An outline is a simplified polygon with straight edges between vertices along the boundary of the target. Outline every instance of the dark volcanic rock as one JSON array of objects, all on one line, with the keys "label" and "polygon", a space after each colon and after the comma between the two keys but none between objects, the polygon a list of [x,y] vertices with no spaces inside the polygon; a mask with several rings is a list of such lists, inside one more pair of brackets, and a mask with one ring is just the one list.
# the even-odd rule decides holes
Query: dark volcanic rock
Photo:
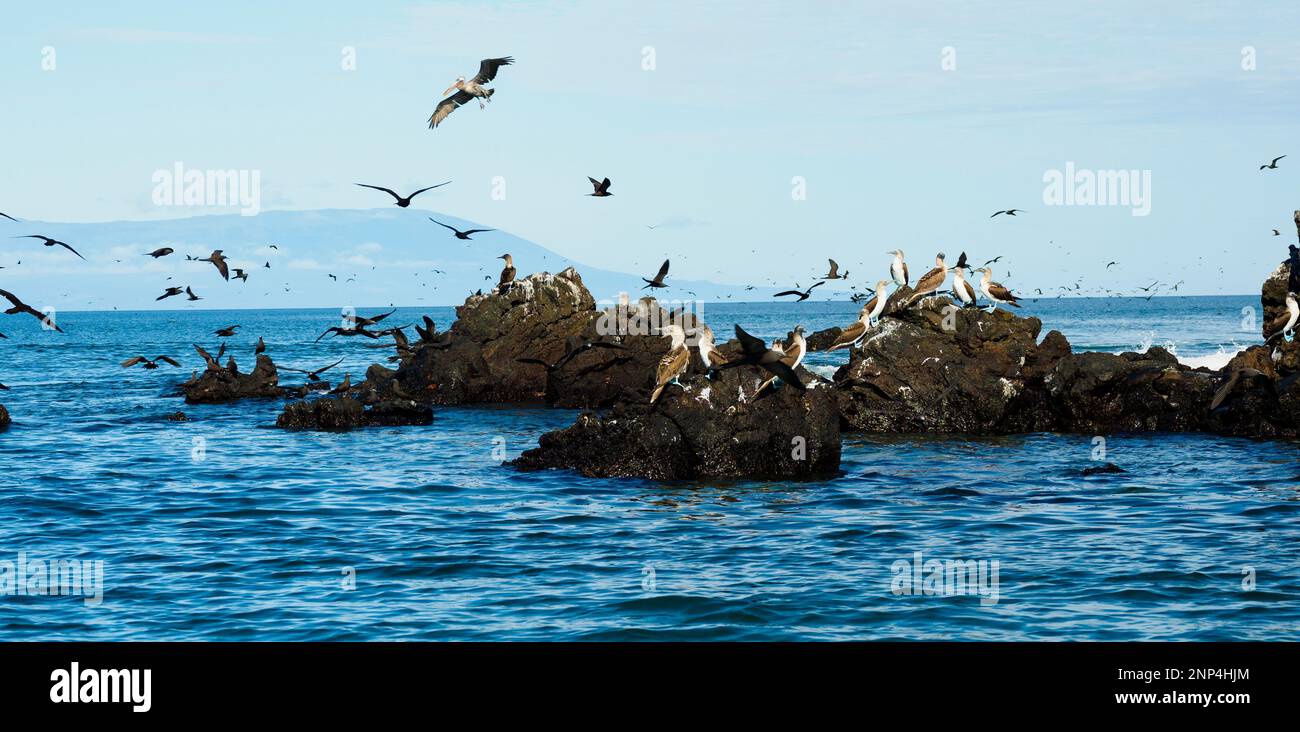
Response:
[{"label": "dark volcanic rock", "polygon": [[1103,465],[1085,468],[1079,471],[1079,475],[1088,476],[1102,474],[1121,474],[1127,472],[1113,463],[1108,462]]},{"label": "dark volcanic rock", "polygon": [[844,330],[840,327],[835,326],[815,332],[805,338],[809,352],[820,351],[824,351],[831,347]]},{"label": "dark volcanic rock", "polygon": [[6,408],[0,403],[0,431],[6,430],[12,421]]},{"label": "dark volcanic rock", "polygon": [[417,400],[440,404],[487,402],[541,402],[547,389],[544,367],[520,363],[516,359],[529,356],[552,364],[565,353],[567,340],[586,330],[596,306],[577,272],[571,268],[556,274],[538,273],[512,283],[507,289],[469,297],[457,310],[457,321],[436,342],[420,343],[410,360],[402,364],[395,377],[402,391]]},{"label": "dark volcanic rock", "polygon": [[[603,417],[587,411],[571,427],[542,435],[537,448],[526,452],[512,464],[523,470],[566,468],[594,477],[639,477],[657,480],[751,478],[807,478],[832,475],[838,472],[841,448],[839,422],[833,390],[821,382],[803,392],[784,386],[755,398],[754,393],[767,374],[747,366],[720,373],[713,381],[701,376],[684,379],[684,387],[670,386],[654,405],[643,402],[619,403]],[[809,382],[817,381],[814,375],[802,370],[800,376]]]},{"label": "dark volcanic rock", "polygon": [[248,398],[271,398],[281,396],[282,392],[278,385],[278,375],[275,365],[267,355],[259,354],[252,372],[244,374],[230,368],[234,363],[232,358],[228,367],[208,369],[180,386],[187,403],[207,403],[224,402]]},{"label": "dark volcanic rock", "polygon": [[383,401],[368,407],[347,395],[336,398],[322,398],[311,401],[302,401],[289,404],[277,418],[276,426],[284,429],[343,430],[371,426],[402,426],[431,424],[433,417],[431,407],[408,400]]}]

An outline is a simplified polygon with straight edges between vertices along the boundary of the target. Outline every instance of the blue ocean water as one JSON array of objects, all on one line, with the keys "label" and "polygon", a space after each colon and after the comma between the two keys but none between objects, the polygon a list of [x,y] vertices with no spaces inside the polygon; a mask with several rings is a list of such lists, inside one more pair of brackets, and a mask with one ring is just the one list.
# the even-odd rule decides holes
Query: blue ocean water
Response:
[{"label": "blue ocean water", "polygon": [[[493,406],[438,409],[433,425],[323,434],[271,429],[282,401],[186,406],[174,387],[201,364],[189,343],[215,347],[214,329],[240,323],[230,351],[247,368],[259,334],[279,365],[315,368],[344,357],[331,382],[389,355],[356,339],[312,340],[339,317],[333,310],[61,313],[66,336],[42,331],[31,317],[0,317],[0,380],[14,424],[0,439],[0,562],[72,559],[103,562],[103,602],[65,596],[0,595],[0,640],[791,640],[906,639],[1215,640],[1300,639],[1300,447],[1294,442],[1161,434],[1105,435],[1106,458],[1126,472],[1084,476],[1096,449],[1092,436],[1037,434],[1009,437],[850,436],[846,438],[841,476],[820,482],[675,484],[590,479],[563,472],[520,474],[499,463],[533,446],[542,432],[571,424],[575,411]],[[1238,346],[1258,342],[1258,329],[1242,314],[1259,300],[1246,297],[1039,300],[1024,307],[1081,348],[1117,351],[1167,344],[1187,361],[1222,362]],[[705,305],[705,317],[722,339],[737,319],[758,336],[777,337],[799,322],[811,331],[852,322],[856,305],[812,302]],[[904,594],[900,583],[919,553],[923,569],[930,560],[984,563],[983,594]],[[148,371],[118,367],[127,356],[179,356],[185,368]],[[446,328],[451,308],[401,309],[389,322],[410,323],[426,312]],[[843,352],[809,356],[824,372],[848,359]],[[190,421],[163,419],[181,409]]]}]

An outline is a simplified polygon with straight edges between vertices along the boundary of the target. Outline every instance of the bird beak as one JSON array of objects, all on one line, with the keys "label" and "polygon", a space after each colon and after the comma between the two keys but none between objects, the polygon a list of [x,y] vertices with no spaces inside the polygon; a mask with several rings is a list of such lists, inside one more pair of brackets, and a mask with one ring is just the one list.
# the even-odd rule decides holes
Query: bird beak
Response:
[{"label": "bird beak", "polygon": [[458,86],[455,82],[454,84],[447,88],[440,96],[445,96],[449,94],[458,88]]}]

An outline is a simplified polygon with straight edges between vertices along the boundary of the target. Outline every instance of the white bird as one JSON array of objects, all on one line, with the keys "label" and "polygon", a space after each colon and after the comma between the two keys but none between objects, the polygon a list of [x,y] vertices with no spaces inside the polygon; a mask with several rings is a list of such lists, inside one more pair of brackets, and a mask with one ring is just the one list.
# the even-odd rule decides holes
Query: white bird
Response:
[{"label": "white bird", "polygon": [[457,108],[477,97],[481,109],[485,107],[485,102],[489,102],[495,90],[484,86],[494,79],[499,68],[513,63],[513,57],[508,57],[482,59],[478,74],[468,81],[463,76],[457,77],[454,83],[443,92],[444,96],[456,89],[456,93],[442,100],[435,109],[429,120],[430,129],[435,128]]},{"label": "white bird", "polygon": [[890,272],[895,283],[898,287],[907,286],[909,278],[907,265],[904,260],[904,252],[900,249],[886,252],[895,256],[891,263]]}]

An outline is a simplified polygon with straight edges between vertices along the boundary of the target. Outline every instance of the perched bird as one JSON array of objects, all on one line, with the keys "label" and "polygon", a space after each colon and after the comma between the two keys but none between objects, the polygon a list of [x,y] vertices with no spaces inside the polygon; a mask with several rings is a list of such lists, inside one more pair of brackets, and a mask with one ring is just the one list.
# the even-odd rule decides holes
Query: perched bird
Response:
[{"label": "perched bird", "polygon": [[23,314],[28,314],[36,318],[41,321],[44,327],[55,330],[60,333],[64,332],[49,316],[25,304],[16,296],[6,290],[0,289],[0,297],[7,299],[12,303],[12,307],[3,312],[8,315]]},{"label": "perched bird", "polygon": [[422,316],[424,325],[423,329],[419,324],[414,326],[417,334],[422,341],[432,341],[435,335],[437,335],[436,326],[435,322],[427,316]]},{"label": "perched bird", "polygon": [[1278,164],[1277,166],[1278,161],[1286,157],[1286,155],[1282,155],[1273,159],[1270,163],[1261,165],[1258,170],[1273,169],[1278,169]]},{"label": "perched bird", "polygon": [[786,355],[781,348],[769,348],[764,341],[744,331],[738,323],[734,327],[736,335],[741,344],[742,352],[737,358],[719,366],[718,371],[745,365],[757,366],[780,378],[784,383],[803,391],[806,387],[799,379],[792,368],[782,360]]},{"label": "perched bird", "polygon": [[706,369],[713,369],[718,365],[726,363],[728,360],[716,347],[714,334],[708,326],[701,323],[696,329],[696,348]]},{"label": "perched bird", "polygon": [[352,387],[350,377],[350,373],[345,373],[345,376],[342,382],[336,387],[328,392],[330,394],[342,394],[348,392]]},{"label": "perched bird", "polygon": [[997,215],[1004,214],[1008,216],[1015,216],[1019,212],[1023,212],[1023,210],[1017,209],[1010,209],[1008,210],[1003,210],[995,212],[990,218],[996,217]]},{"label": "perched bird", "polygon": [[225,369],[220,365],[219,360],[225,351],[225,345],[223,341],[220,347],[217,356],[214,357],[202,347],[197,344],[192,344],[193,347],[205,362],[207,371],[222,371]]},{"label": "perched bird", "polygon": [[434,129],[456,109],[473,99],[477,98],[481,109],[485,108],[485,102],[490,102],[495,90],[484,86],[494,79],[500,67],[512,64],[515,59],[508,57],[482,59],[478,74],[468,81],[462,76],[457,77],[454,83],[443,92],[443,96],[456,89],[456,93],[442,100],[436,107],[429,120],[429,128]]},{"label": "perched bird", "polygon": [[147,370],[153,370],[159,368],[159,362],[166,363],[175,367],[181,367],[177,361],[166,355],[160,355],[151,360],[141,356],[133,357],[122,362],[121,367],[128,368],[137,364],[143,364],[143,368]]},{"label": "perched bird", "polygon": [[67,243],[41,235],[24,235],[13,238],[31,238],[40,239],[46,247],[61,246],[65,248],[80,258],[85,259],[83,256]]},{"label": "perched bird", "polygon": [[511,255],[509,253],[498,256],[505,261],[505,265],[500,275],[497,287],[499,291],[503,290],[508,287],[514,280],[516,274],[516,270],[513,264],[513,260]]},{"label": "perched bird", "polygon": [[999,303],[1013,306],[1019,308],[1018,298],[1002,285],[991,281],[991,271],[986,267],[981,267],[972,271],[982,273],[980,289],[986,299],[990,301],[989,312],[993,311]]},{"label": "perched bird", "polygon": [[898,249],[885,252],[894,256],[890,266],[890,271],[892,278],[897,286],[902,287],[907,285],[909,281],[908,267],[904,260],[904,250]]},{"label": "perched bird", "polygon": [[654,278],[655,279],[648,279],[642,278],[647,284],[642,287],[642,289],[653,288],[664,288],[669,287],[664,283],[664,279],[667,275],[669,270],[669,260],[666,259],[662,264]]},{"label": "perched bird", "polygon": [[1300,305],[1297,301],[1297,295],[1293,292],[1288,292],[1285,299],[1286,311],[1276,317],[1268,323],[1268,335],[1265,340],[1266,344],[1281,334],[1286,340],[1290,340],[1290,335],[1300,319]]},{"label": "perched bird", "polygon": [[413,198],[421,193],[446,185],[452,181],[448,181],[443,183],[420,189],[405,197],[401,196],[392,190],[387,188],[366,184],[356,183],[356,185],[386,192],[396,199],[394,205],[404,208],[409,207]]},{"label": "perched bird", "polygon": [[307,370],[285,367],[278,367],[282,370],[306,374],[309,382],[315,382],[320,380],[320,374],[342,363],[343,359],[341,358],[332,364],[315,370]]},{"label": "perched bird", "polygon": [[650,403],[654,402],[669,383],[677,382],[678,378],[684,373],[689,363],[689,352],[685,343],[685,334],[681,326],[674,323],[661,328],[661,335],[672,338],[668,352],[659,361],[656,371],[656,385],[650,397]]},{"label": "perched bird", "polygon": [[608,191],[612,183],[607,176],[601,181],[597,181],[589,176],[588,178],[593,187],[594,192],[586,195],[597,197],[606,197],[614,195]]},{"label": "perched bird", "polygon": [[801,302],[809,298],[813,289],[825,283],[819,280],[803,291],[797,289],[780,292],[773,295],[773,297],[778,297],[792,295],[797,296],[797,300],[793,302]]},{"label": "perched bird", "polygon": [[210,257],[194,260],[199,261],[212,263],[225,280],[229,281],[229,270],[226,257],[222,253],[223,250],[215,250],[208,256]]},{"label": "perched bird", "polygon": [[836,261],[832,259],[828,259],[829,267],[829,272],[821,279],[830,280],[843,279],[844,275],[840,275],[838,271],[839,267]]},{"label": "perched bird", "polygon": [[948,270],[945,264],[945,255],[941,252],[936,255],[934,268],[927,272],[918,279],[917,284],[907,303],[908,307],[925,296],[937,291],[946,280]]},{"label": "perched bird", "polygon": [[874,297],[864,305],[860,311],[858,320],[844,329],[841,333],[826,351],[831,351],[852,346],[861,341],[870,328],[878,319],[888,299],[886,291],[889,284],[889,280],[879,280],[877,284]]},{"label": "perched bird", "polygon": [[972,307],[976,305],[977,299],[976,292],[969,282],[965,281],[963,268],[954,268],[953,289],[952,291],[954,296],[963,306]]},{"label": "perched bird", "polygon": [[241,326],[237,325],[233,325],[228,327],[217,330],[214,334],[219,337],[231,337],[236,335],[236,330]]},{"label": "perched bird", "polygon": [[477,233],[488,232],[495,231],[492,229],[470,229],[465,231],[461,231],[453,227],[428,217],[430,221],[452,231],[457,239],[464,240],[470,240],[472,234]]},{"label": "perched bird", "polygon": [[184,288],[178,287],[167,287],[163,294],[156,298],[156,301],[160,301],[169,297],[180,295],[184,292]]},{"label": "perched bird", "polygon": [[142,255],[144,256],[150,256],[156,259],[174,253],[174,249],[169,247],[163,247]]},{"label": "perched bird", "polygon": [[266,346],[262,337],[259,336],[258,342],[255,347],[255,355],[260,355],[266,351]]}]

